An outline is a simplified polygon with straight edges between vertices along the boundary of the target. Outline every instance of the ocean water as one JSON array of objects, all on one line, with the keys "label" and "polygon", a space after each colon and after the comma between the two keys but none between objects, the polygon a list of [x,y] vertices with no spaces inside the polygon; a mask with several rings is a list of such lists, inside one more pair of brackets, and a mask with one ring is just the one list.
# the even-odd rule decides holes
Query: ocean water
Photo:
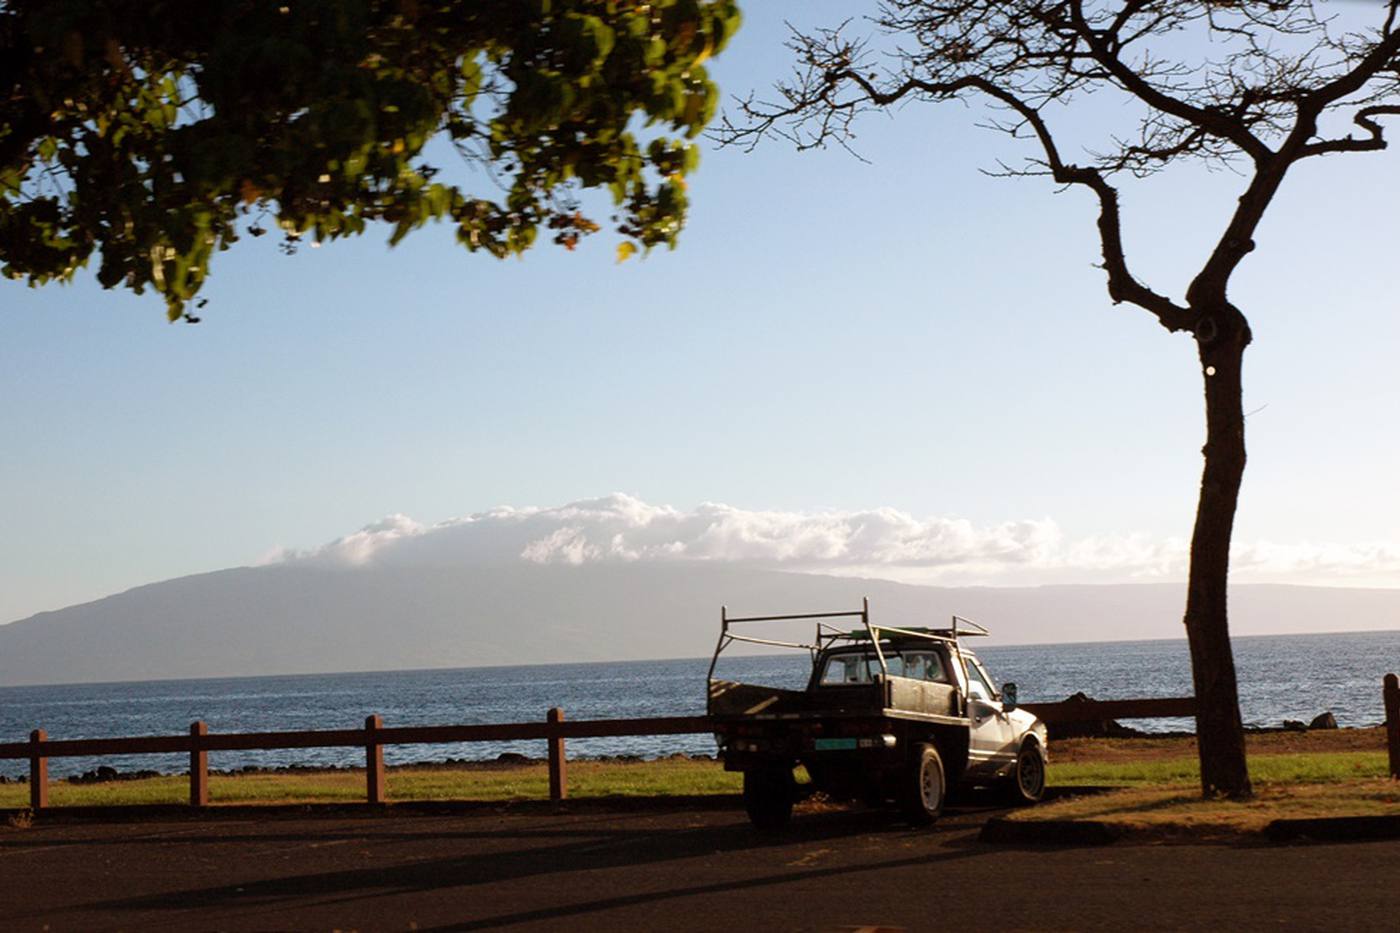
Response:
[{"label": "ocean water", "polygon": [[[52,739],[182,734],[194,720],[205,720],[211,732],[359,728],[368,714],[381,713],[387,726],[542,721],[549,706],[561,706],[569,719],[624,718],[703,714],[708,658],[675,660],[0,688],[0,742],[24,741],[33,728],[44,728]],[[1248,725],[1280,725],[1284,719],[1308,720],[1330,710],[1344,727],[1382,722],[1381,680],[1385,672],[1400,669],[1400,631],[1343,634],[1241,637],[1234,640],[1243,715]],[[1079,691],[1100,699],[1181,696],[1191,693],[1189,659],[1184,639],[1080,644],[974,648],[998,681],[1017,681],[1023,703],[1057,701]],[[712,736],[580,738],[569,742],[569,756],[714,754]],[[210,753],[210,768],[232,770],[248,766],[362,764],[361,751],[348,748]],[[805,652],[755,657],[722,657],[719,677],[800,687],[810,667]],[[504,751],[543,757],[543,741],[385,747],[387,762],[493,759]],[[146,769],[177,773],[187,766],[183,755],[51,759],[51,774],[62,778],[106,763],[124,771]],[[1190,730],[1191,721],[1157,719],[1128,722],[1148,731]],[[0,761],[0,775],[15,777],[28,770],[24,761]]]}]

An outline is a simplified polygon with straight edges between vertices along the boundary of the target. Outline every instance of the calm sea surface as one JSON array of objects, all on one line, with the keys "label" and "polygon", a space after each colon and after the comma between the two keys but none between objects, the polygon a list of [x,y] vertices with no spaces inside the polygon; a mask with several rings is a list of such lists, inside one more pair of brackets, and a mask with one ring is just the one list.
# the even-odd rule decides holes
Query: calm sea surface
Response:
[{"label": "calm sea surface", "polygon": [[[33,728],[44,728],[52,739],[184,734],[192,721],[204,719],[212,732],[359,728],[368,714],[382,713],[386,725],[517,722],[543,719],[547,708],[561,705],[571,720],[703,714],[707,658],[662,661],[214,679],[87,685],[0,688],[0,742],[24,741]],[[1234,639],[1244,719],[1251,725],[1277,725],[1287,718],[1306,721],[1329,709],[1344,727],[1382,722],[1381,683],[1384,672],[1400,669],[1400,631],[1335,635],[1261,636]],[[1023,702],[1060,700],[1079,690],[1100,699],[1188,695],[1192,689],[1185,641],[1160,640],[1066,645],[986,647],[978,651],[996,679],[1017,682]],[[711,736],[570,739],[570,756],[714,754]],[[284,751],[211,753],[211,768],[230,770],[249,766],[362,764],[362,753],[354,749],[306,749]],[[543,757],[543,741],[387,747],[388,762],[494,758],[503,751]],[[800,686],[809,668],[805,652],[779,656],[722,658],[719,677]],[[187,765],[182,755],[101,759],[124,771],[146,768],[177,773]],[[100,762],[92,759],[52,759],[51,774],[63,776],[91,769]],[[1189,721],[1160,719],[1130,723],[1146,730],[1191,729]],[[0,773],[14,777],[28,770],[24,761],[3,761]]]}]

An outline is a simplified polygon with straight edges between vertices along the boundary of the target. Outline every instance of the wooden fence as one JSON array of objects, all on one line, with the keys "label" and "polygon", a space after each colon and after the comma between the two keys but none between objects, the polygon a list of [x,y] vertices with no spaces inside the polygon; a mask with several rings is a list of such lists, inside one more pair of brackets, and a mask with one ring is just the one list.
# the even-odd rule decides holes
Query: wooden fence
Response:
[{"label": "wooden fence", "polygon": [[[191,724],[188,735],[63,740],[50,740],[43,729],[34,729],[28,742],[0,744],[0,760],[29,760],[30,807],[36,811],[48,807],[48,762],[49,758],[153,754],[189,754],[189,805],[200,808],[209,804],[208,760],[209,752],[346,747],[365,749],[367,803],[380,805],[387,800],[383,748],[388,745],[527,740],[546,740],[548,749],[550,799],[558,803],[568,797],[565,740],[571,738],[668,735],[713,733],[716,725],[705,716],[568,721],[562,709],[552,708],[543,722],[500,724],[385,727],[379,714],[367,717],[363,729],[211,734],[203,721]],[[1194,716],[1195,698],[1172,698],[1107,701],[1072,701],[1022,706],[1048,722],[1135,718]]]},{"label": "wooden fence", "polygon": [[203,721],[191,724],[188,735],[61,740],[50,740],[42,728],[33,731],[28,742],[0,743],[0,760],[29,759],[30,807],[36,811],[48,806],[48,759],[66,757],[96,757],[139,754],[189,754],[190,805],[198,807],[208,805],[208,754],[221,751],[351,747],[365,750],[367,802],[384,804],[386,793],[383,747],[389,745],[524,740],[547,740],[551,797],[555,801],[566,799],[565,739],[570,738],[685,734],[714,732],[713,724],[704,716],[567,721],[562,709],[553,708],[543,722],[500,724],[385,727],[379,714],[366,717],[364,729],[211,734]]},{"label": "wooden fence", "polygon": [[[187,735],[65,740],[50,740],[42,728],[33,731],[28,742],[0,743],[0,760],[29,760],[30,807],[37,811],[48,807],[48,762],[49,758],[153,754],[187,754],[189,758],[189,804],[195,808],[209,805],[208,757],[210,752],[345,747],[364,748],[366,768],[366,799],[369,804],[383,804],[387,798],[383,748],[388,745],[527,740],[546,740],[548,752],[550,799],[557,802],[568,798],[565,741],[570,738],[671,735],[713,733],[716,725],[706,716],[568,721],[562,709],[552,708],[542,722],[498,724],[385,727],[379,714],[367,717],[363,729],[211,734],[203,721],[191,724]],[[1191,717],[1196,713],[1194,697],[1099,701],[1079,700],[1021,706],[1048,722],[1079,722],[1126,718]],[[1392,775],[1400,776],[1400,687],[1392,673],[1386,677],[1384,691]]]}]

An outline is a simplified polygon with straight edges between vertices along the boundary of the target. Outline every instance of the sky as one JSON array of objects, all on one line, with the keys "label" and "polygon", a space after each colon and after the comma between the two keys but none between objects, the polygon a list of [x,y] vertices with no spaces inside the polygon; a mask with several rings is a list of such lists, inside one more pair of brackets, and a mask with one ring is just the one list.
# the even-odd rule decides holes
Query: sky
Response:
[{"label": "sky", "polygon": [[[377,233],[284,257],[267,236],[217,256],[200,325],[167,325],[159,298],[102,290],[86,276],[67,288],[0,284],[0,623],[174,576],[316,553],[362,536],[523,509],[540,516],[545,560],[654,559],[614,526],[652,528],[648,544],[709,542],[700,557],[952,584],[1180,580],[1199,478],[1204,406],[1192,342],[1106,297],[1089,195],[979,172],[1021,152],[1006,138],[977,128],[977,108],[910,106],[860,125],[859,160],[839,149],[798,154],[778,140],[749,153],[709,145],[690,187],[692,211],[678,249],[618,265],[608,236],[503,262],[460,250],[447,227],[425,229],[391,250]],[[1400,391],[1392,219],[1400,206],[1396,153],[1316,159],[1296,170],[1275,202],[1231,293],[1256,334],[1245,363],[1250,460],[1236,530],[1236,580],[1400,587],[1400,435],[1391,427]],[[1224,223],[1242,180],[1190,167],[1122,188],[1128,257],[1141,279],[1178,299]],[[766,88],[788,68],[782,17],[832,23],[849,15],[850,3],[745,4],[746,25],[711,70],[727,94]],[[1101,102],[1059,124],[1069,138],[1090,137],[1107,110]]]}]

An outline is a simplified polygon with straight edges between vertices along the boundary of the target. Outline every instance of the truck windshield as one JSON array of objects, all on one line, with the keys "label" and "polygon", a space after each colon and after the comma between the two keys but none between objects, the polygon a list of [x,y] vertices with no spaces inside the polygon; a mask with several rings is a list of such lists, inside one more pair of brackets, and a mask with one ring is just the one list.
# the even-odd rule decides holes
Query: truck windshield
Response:
[{"label": "truck windshield", "polygon": [[[880,670],[879,662],[873,652],[852,651],[831,654],[825,661],[819,684],[826,685],[871,683]],[[891,649],[884,654],[890,675],[922,680],[946,682],[946,674],[940,655],[931,651],[898,651]]]}]

